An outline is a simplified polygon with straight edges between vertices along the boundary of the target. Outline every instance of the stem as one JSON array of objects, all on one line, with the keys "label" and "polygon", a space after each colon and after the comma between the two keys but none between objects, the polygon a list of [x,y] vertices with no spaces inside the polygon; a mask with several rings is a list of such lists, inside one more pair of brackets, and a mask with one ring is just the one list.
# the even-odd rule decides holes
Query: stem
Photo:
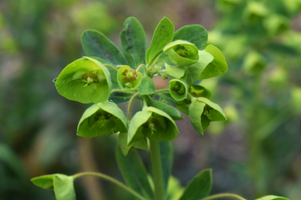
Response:
[{"label": "stem", "polygon": [[163,175],[161,162],[160,153],[160,149],[159,142],[150,140],[150,150],[152,166],[153,178],[155,190],[155,200],[164,200],[164,192]]},{"label": "stem", "polygon": [[93,176],[97,177],[102,178],[111,182],[117,185],[126,190],[130,193],[137,197],[138,198],[142,200],[146,200],[146,199],[136,192],[119,181],[111,177],[104,174],[93,172],[83,172],[76,174],[72,176],[74,179],[84,176]]},{"label": "stem", "polygon": [[164,93],[169,91],[169,89],[167,87],[166,89],[162,89],[156,90],[156,94],[159,93]]},{"label": "stem", "polygon": [[238,195],[229,193],[224,193],[222,194],[218,194],[209,196],[202,199],[200,200],[211,200],[215,199],[228,197],[231,198],[235,198],[241,200],[247,200],[242,197]]},{"label": "stem", "polygon": [[119,92],[124,93],[135,94],[133,93],[135,92],[121,89],[113,89],[112,91],[111,89],[111,94],[115,92]]},{"label": "stem", "polygon": [[140,92],[136,92],[130,99],[128,104],[127,111],[127,118],[129,122],[130,119],[130,108],[133,100],[139,93]]},{"label": "stem", "polygon": [[151,64],[151,65],[146,68],[149,69],[153,67],[153,66],[162,54],[163,52],[159,54],[156,58]]},{"label": "stem", "polygon": [[146,96],[143,96],[143,108],[146,108],[147,107]]},{"label": "stem", "polygon": [[145,67],[145,65],[144,64],[140,64],[136,70],[136,71],[140,71],[138,70],[142,67],[146,68]]},{"label": "stem", "polygon": [[108,64],[103,64],[103,65],[111,68],[116,71],[117,71],[119,70],[112,65]]}]

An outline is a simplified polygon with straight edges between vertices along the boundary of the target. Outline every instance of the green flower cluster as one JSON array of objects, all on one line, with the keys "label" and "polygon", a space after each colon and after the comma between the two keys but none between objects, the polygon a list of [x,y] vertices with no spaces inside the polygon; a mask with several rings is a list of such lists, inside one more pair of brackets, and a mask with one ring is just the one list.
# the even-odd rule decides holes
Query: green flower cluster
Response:
[{"label": "green flower cluster", "polygon": [[[73,62],[64,68],[55,81],[55,85],[59,94],[70,100],[77,101],[84,104],[93,103],[84,113],[78,125],[77,135],[89,138],[99,136],[119,133],[119,143],[125,156],[131,147],[148,149],[147,139],[154,141],[166,141],[174,139],[179,133],[174,120],[184,119],[178,110],[188,115],[195,130],[202,134],[212,121],[219,121],[226,120],[226,116],[218,105],[210,101],[212,92],[200,85],[201,80],[221,75],[226,72],[228,68],[225,58],[219,49],[212,45],[207,45],[208,34],[205,28],[200,25],[186,25],[175,32],[173,23],[168,18],[163,18],[157,26],[148,49],[145,32],[143,28],[137,19],[130,17],[124,23],[124,27],[120,34],[122,45],[122,52],[103,34],[94,30],[88,30],[83,33],[81,40],[84,51],[87,56]],[[169,79],[169,87],[161,90],[155,90],[153,76],[161,76]],[[141,99],[143,107],[131,119],[129,113],[133,98]],[[127,118],[117,104],[129,101],[127,113]]]}]

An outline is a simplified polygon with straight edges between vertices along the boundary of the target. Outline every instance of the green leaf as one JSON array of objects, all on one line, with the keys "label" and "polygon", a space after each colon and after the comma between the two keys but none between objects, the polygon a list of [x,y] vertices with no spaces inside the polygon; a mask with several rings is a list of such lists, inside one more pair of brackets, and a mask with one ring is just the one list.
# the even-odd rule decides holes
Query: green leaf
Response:
[{"label": "green leaf", "polygon": [[193,84],[195,81],[199,80],[200,76],[205,68],[209,65],[208,64],[212,62],[214,58],[211,54],[204,50],[205,51],[200,51],[198,52],[199,56],[199,61],[191,65],[187,66],[186,67],[187,76],[186,80],[189,85]]},{"label": "green leaf", "polygon": [[135,149],[131,149],[126,157],[123,155],[119,147],[118,147],[116,151],[116,157],[118,166],[121,173],[127,185],[135,191],[142,195],[143,196],[149,199],[153,199],[153,192],[150,185],[147,172],[141,160],[139,155]]},{"label": "green leaf", "polygon": [[179,67],[171,65],[166,64],[165,66],[165,70],[168,75],[174,78],[179,79],[180,79],[185,76],[186,71],[185,68],[181,67]]},{"label": "green leaf", "polygon": [[146,63],[149,65],[153,64],[152,63],[159,54],[163,52],[163,48],[170,42],[172,41],[174,34],[174,26],[170,20],[168,18],[164,17],[159,23],[156,28],[153,35],[151,43],[149,47],[146,52]]},{"label": "green leaf", "polygon": [[178,40],[184,40],[192,43],[195,44],[198,49],[202,50],[205,48],[208,38],[208,34],[206,30],[203,26],[196,24],[194,25],[187,25],[182,27],[175,32],[174,36],[173,41]]},{"label": "green leaf", "polygon": [[223,55],[221,51],[216,47],[212,45],[208,45],[205,50],[206,51],[211,54],[214,58],[214,60],[207,65],[207,66],[202,72],[200,76],[200,79],[205,79],[213,77],[218,76],[226,72],[227,72],[228,68],[225,57]]},{"label": "green leaf", "polygon": [[156,93],[155,89],[155,85],[152,79],[148,76],[144,76],[142,79],[142,81],[139,87],[139,95],[147,95],[154,94]]},{"label": "green leaf", "polygon": [[192,95],[192,96],[197,97],[204,97],[208,99],[211,99],[211,94],[210,90],[209,90],[204,87],[203,86],[194,84],[195,85],[191,85],[189,88],[189,90]]},{"label": "green leaf", "polygon": [[178,109],[179,110],[183,113],[187,115],[189,114],[189,107],[191,103],[191,99],[189,98],[187,98],[181,101],[177,101],[176,100],[175,105]]},{"label": "green leaf", "polygon": [[114,92],[114,94],[113,92],[109,98],[109,101],[112,101],[117,104],[123,103],[129,101],[129,100],[132,96],[134,94],[126,93],[118,92]]},{"label": "green leaf", "polygon": [[43,189],[48,189],[52,190],[53,188],[53,184],[54,176],[58,174],[52,174],[50,175],[46,175],[32,178],[31,181],[34,185],[39,187]]},{"label": "green leaf", "polygon": [[95,30],[86,30],[82,35],[81,40],[82,46],[84,51],[87,56],[94,56],[99,57],[105,60],[114,65],[120,65],[127,64],[126,60],[125,59],[117,47],[103,34]]},{"label": "green leaf", "polygon": [[180,113],[177,109],[173,107],[168,105],[168,104],[157,101],[150,97],[148,97],[150,105],[158,109],[163,111],[168,114],[171,118],[175,120],[179,120],[183,119],[183,118]]},{"label": "green leaf", "polygon": [[169,93],[158,93],[160,94],[156,94],[160,97],[160,101],[162,102],[166,102],[171,105],[174,106],[175,106],[175,101]]},{"label": "green leaf", "polygon": [[171,96],[177,101],[181,101],[185,99],[186,99],[188,90],[186,85],[185,82],[182,81],[177,79],[174,79],[169,81],[169,91]]},{"label": "green leaf", "polygon": [[210,110],[208,111],[209,113],[207,115],[211,122],[212,121],[226,121],[227,119],[226,115],[225,114],[218,104],[216,104],[212,102],[208,99],[203,97],[198,97],[197,100],[204,103],[208,106]]},{"label": "green leaf", "polygon": [[163,179],[164,186],[165,192],[167,192],[169,177],[170,179],[172,165],[173,159],[173,152],[172,145],[170,141],[161,141],[159,142],[160,148],[160,155],[162,167]]},{"label": "green leaf", "polygon": [[112,85],[109,71],[98,61],[92,58],[84,57],[73,62],[64,68],[57,78],[55,85],[57,90],[59,94],[70,100],[77,101],[81,103],[97,103],[102,101],[106,101],[110,95]]},{"label": "green leaf", "polygon": [[211,169],[207,169],[203,170],[196,176],[192,179],[186,188],[183,194],[179,200],[196,200],[201,199],[208,196],[210,194],[212,185],[212,178]]},{"label": "green leaf", "polygon": [[109,101],[101,103],[95,104],[90,107],[85,111],[80,120],[77,130],[77,135],[89,138],[100,136],[107,135],[115,133],[119,131],[122,132],[126,132],[127,124],[126,116],[125,118],[123,111],[114,103]]},{"label": "green leaf", "polygon": [[134,69],[131,69],[129,66],[125,65],[123,66],[121,66],[117,74],[117,78],[119,86],[123,89],[130,90],[130,91],[135,90],[138,88],[141,83],[142,79],[142,74]]},{"label": "green leaf", "polygon": [[176,40],[166,45],[163,50],[165,52],[168,54],[170,59],[173,64],[180,66],[185,66],[190,65],[197,62],[199,60],[198,51],[197,47],[193,44],[189,42],[181,40]]},{"label": "green leaf", "polygon": [[141,64],[145,64],[145,55],[147,44],[146,36],[144,30],[142,26],[137,19],[133,17],[130,17],[125,20],[123,27],[123,30],[121,31],[120,36],[122,44],[122,50],[125,57],[131,67],[135,69]]},{"label": "green leaf", "polygon": [[74,200],[76,199],[75,194],[73,182],[73,177],[71,177],[61,174],[57,174],[54,176],[54,180],[53,183],[56,200]]},{"label": "green leaf", "polygon": [[147,139],[145,137],[137,141],[130,145],[127,144],[127,133],[119,133],[119,142],[120,148],[124,156],[128,156],[127,155],[129,151],[132,147],[144,150],[148,150],[148,146]]},{"label": "green leaf", "polygon": [[290,200],[287,198],[282,197],[271,195],[267,195],[269,196],[265,196],[257,199],[255,200]]}]

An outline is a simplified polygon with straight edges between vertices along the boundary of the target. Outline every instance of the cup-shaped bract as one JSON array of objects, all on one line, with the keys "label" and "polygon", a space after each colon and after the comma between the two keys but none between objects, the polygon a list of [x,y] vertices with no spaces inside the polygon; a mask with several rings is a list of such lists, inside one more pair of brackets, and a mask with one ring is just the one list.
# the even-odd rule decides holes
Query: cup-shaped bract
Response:
[{"label": "cup-shaped bract", "polygon": [[166,141],[174,139],[179,133],[176,125],[172,118],[166,113],[156,108],[152,107],[148,107],[141,111],[137,112],[132,119],[129,126],[128,133],[128,144],[130,145],[134,142],[140,140],[144,137],[146,137],[151,140],[156,141]]},{"label": "cup-shaped bract", "polygon": [[224,113],[220,107],[216,104],[212,102],[208,99],[203,97],[199,97],[197,98],[193,98],[191,103],[189,107],[189,115],[190,121],[193,126],[195,130],[202,134],[203,134],[209,125],[211,121],[226,121],[227,119]]},{"label": "cup-shaped bract", "polygon": [[194,84],[189,87],[189,91],[192,95],[194,97],[204,97],[208,99],[211,99],[211,94],[210,90],[209,90],[202,86],[200,85]]},{"label": "cup-shaped bract", "polygon": [[177,79],[174,79],[169,81],[169,91],[171,96],[177,101],[181,101],[185,99],[186,99],[188,90],[186,85],[185,82],[182,81]]},{"label": "cup-shaped bract", "polygon": [[116,104],[112,102],[107,101],[95,104],[90,107],[85,111],[80,120],[77,129],[77,135],[89,138],[116,133],[117,132],[126,132],[127,126],[126,118],[124,114],[120,108]]},{"label": "cup-shaped bract", "polygon": [[117,77],[119,85],[122,89],[130,90],[134,90],[138,89],[142,79],[142,74],[134,69],[133,69],[126,65],[122,65],[124,66],[121,66],[119,70],[118,69]]},{"label": "cup-shaped bract", "polygon": [[70,100],[77,101],[81,103],[96,103],[105,101],[109,98],[111,90],[112,85],[109,71],[98,61],[92,58],[84,57],[73,62],[65,67],[59,75],[56,80],[55,85],[57,90],[59,94],[66,98]]},{"label": "cup-shaped bract", "polygon": [[163,51],[167,53],[168,54],[171,61],[176,65],[181,66],[185,66],[190,65],[196,63],[199,59],[198,51],[197,47],[193,44],[189,42],[182,40],[177,40],[175,41],[170,43],[164,47]]}]

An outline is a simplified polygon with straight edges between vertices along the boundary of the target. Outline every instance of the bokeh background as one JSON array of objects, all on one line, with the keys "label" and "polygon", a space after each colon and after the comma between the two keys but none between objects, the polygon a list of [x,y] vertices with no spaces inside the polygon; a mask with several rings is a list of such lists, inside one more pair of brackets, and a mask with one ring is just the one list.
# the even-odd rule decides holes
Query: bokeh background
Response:
[{"label": "bokeh background", "polygon": [[[76,136],[77,123],[87,106],[66,100],[57,93],[52,81],[67,64],[84,55],[80,43],[81,33],[87,29],[95,29],[101,31],[120,47],[119,33],[122,29],[123,21],[130,16],[135,16],[142,24],[150,40],[157,23],[166,15],[175,25],[176,29],[187,24],[202,24],[209,32],[209,42],[220,48],[226,57],[230,70],[220,77],[205,80],[201,83],[213,91],[213,101],[221,105],[229,120],[225,122],[213,122],[203,136],[194,131],[187,117],[178,123],[181,134],[173,141],[174,155],[173,175],[175,188],[185,186],[192,177],[204,168],[212,168],[214,181],[212,193],[231,192],[239,194],[250,200],[266,194],[280,195],[296,200],[301,198],[301,32],[301,0],[167,0],[163,1],[155,0],[102,0],[0,0],[0,200],[54,200],[54,193],[35,187],[30,181],[31,177],[53,173],[64,173],[70,175],[82,171],[98,171],[112,176],[123,181],[116,164],[114,153],[116,146],[116,136],[112,136],[89,139],[80,138]],[[133,199],[130,195],[108,182],[91,178],[82,178],[75,181],[77,199],[106,200]],[[148,152],[140,152],[147,164]]]}]

